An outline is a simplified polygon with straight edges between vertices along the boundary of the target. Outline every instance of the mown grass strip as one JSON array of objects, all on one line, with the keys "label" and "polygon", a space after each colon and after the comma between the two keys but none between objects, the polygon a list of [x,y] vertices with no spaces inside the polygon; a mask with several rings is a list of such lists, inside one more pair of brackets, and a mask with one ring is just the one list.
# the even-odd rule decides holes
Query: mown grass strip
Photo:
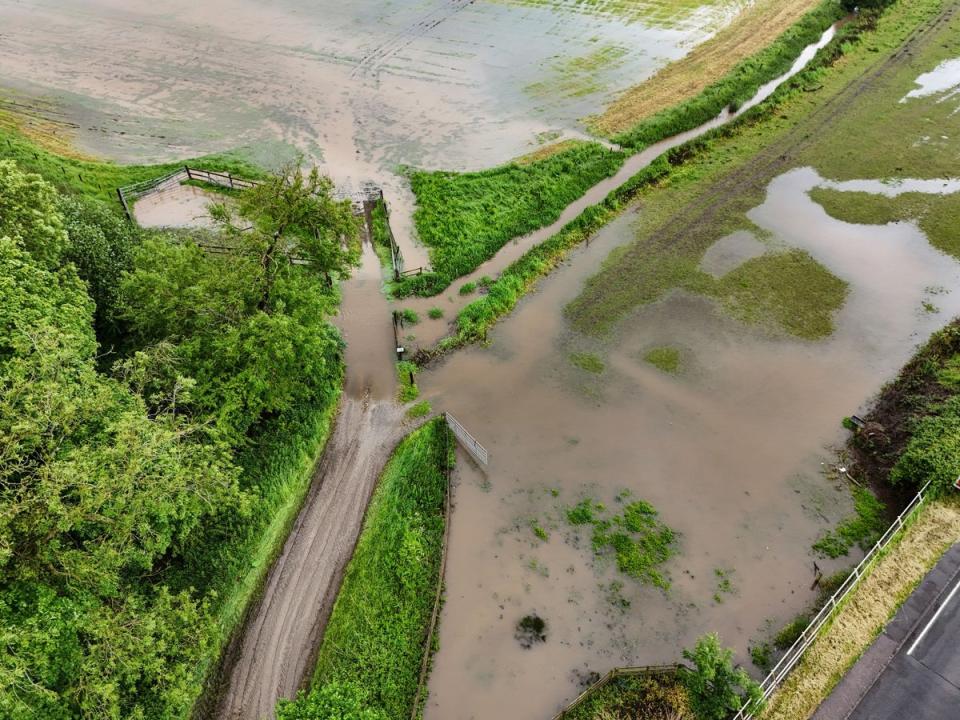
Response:
[{"label": "mown grass strip", "polygon": [[414,171],[410,177],[412,189],[418,200],[414,220],[420,240],[430,248],[432,272],[403,279],[394,285],[393,292],[398,297],[413,295],[430,296],[442,291],[458,277],[467,274],[494,255],[508,241],[553,223],[565,208],[599,181],[614,174],[624,162],[625,154],[611,150],[597,143],[582,143],[534,162],[511,163],[484,171],[468,173]]},{"label": "mown grass strip", "polygon": [[445,524],[444,510],[449,471],[453,464],[453,440],[443,418],[436,418],[402,440],[383,473],[368,510],[364,527],[346,574],[319,651],[312,689],[293,702],[282,702],[277,712],[280,720],[315,720],[332,717],[355,717],[373,720],[410,718],[424,654],[427,628],[431,618],[442,555]]},{"label": "mown grass strip", "polygon": [[771,699],[766,710],[759,715],[760,720],[801,720],[808,719],[845,673],[873,641],[900,606],[947,549],[960,538],[960,502],[955,497],[931,502],[913,515],[904,532],[900,534],[870,567],[867,575],[841,605],[835,617],[827,624],[798,665]]}]

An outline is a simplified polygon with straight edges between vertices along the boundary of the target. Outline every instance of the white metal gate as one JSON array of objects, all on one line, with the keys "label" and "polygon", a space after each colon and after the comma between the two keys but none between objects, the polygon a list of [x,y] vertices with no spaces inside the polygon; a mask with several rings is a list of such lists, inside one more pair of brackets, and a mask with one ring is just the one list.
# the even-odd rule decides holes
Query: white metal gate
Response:
[{"label": "white metal gate", "polygon": [[446,422],[456,438],[461,444],[479,464],[485,467],[488,465],[489,456],[487,451],[463,426],[453,415],[449,413],[445,413]]}]

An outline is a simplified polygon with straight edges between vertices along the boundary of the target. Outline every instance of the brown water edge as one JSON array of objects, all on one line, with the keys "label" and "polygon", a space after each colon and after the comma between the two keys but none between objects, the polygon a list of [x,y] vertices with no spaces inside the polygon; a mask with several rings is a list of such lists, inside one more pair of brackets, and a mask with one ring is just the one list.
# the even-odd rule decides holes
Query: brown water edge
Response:
[{"label": "brown water edge", "polygon": [[[803,248],[851,285],[850,298],[836,316],[837,332],[826,341],[814,343],[767,335],[724,317],[709,300],[677,293],[634,314],[603,349],[608,370],[599,378],[571,366],[565,354],[585,341],[567,332],[559,312],[612,248],[630,239],[632,214],[620,216],[522,303],[524,308],[496,327],[491,348],[469,348],[420,376],[424,396],[454,413],[491,451],[487,476],[465,462],[458,471],[447,576],[447,594],[426,715],[428,720],[548,717],[578,691],[575,671],[603,671],[617,665],[671,662],[703,632],[716,630],[745,663],[748,640],[774,629],[812,601],[810,544],[850,510],[849,492],[826,472],[834,457],[829,447],[843,441],[840,418],[860,409],[909,356],[914,346],[960,310],[960,273],[953,260],[931,248],[913,222],[870,228],[830,219],[805,193],[822,180],[810,169],[797,169],[773,180],[766,201],[749,216],[780,243]],[[666,523],[681,533],[680,554],[666,565],[674,584],[669,594],[635,584],[592,556],[588,536],[579,539],[562,518],[563,508],[588,495],[615,508],[614,495],[624,489],[653,503]],[[532,610],[548,620],[547,643],[524,651],[513,637],[515,622]],[[670,377],[642,361],[644,351],[660,344],[681,348],[684,370]],[[624,581],[623,596],[632,603],[625,613],[607,600],[610,580]],[[715,601],[717,567],[732,571],[733,592]],[[938,313],[923,312],[921,304],[937,286],[954,291],[937,295]],[[534,519],[552,533],[547,544],[536,540],[529,525]],[[827,571],[846,563],[817,561]]]},{"label": "brown water edge", "polygon": [[178,184],[150,194],[138,199],[134,204],[132,210],[136,222],[143,227],[166,227],[185,228],[192,227],[211,228],[216,225],[210,216],[208,208],[210,204],[224,202],[226,196],[195,186]]},{"label": "brown water edge", "polygon": [[[76,128],[78,146],[92,153],[123,161],[165,161],[247,145],[260,149],[261,160],[270,161],[270,143],[287,143],[327,170],[338,185],[376,181],[396,200],[395,217],[408,216],[412,203],[398,165],[479,170],[533,150],[543,133],[559,134],[559,138],[581,136],[580,118],[599,111],[616,92],[641,81],[731,20],[730,2],[712,3],[669,30],[601,15],[589,17],[482,0],[427,0],[415,3],[349,2],[290,0],[266,4],[248,0],[171,1],[159,4],[138,0],[29,0],[1,4],[0,82],[29,94],[57,99]],[[617,48],[617,62],[591,68],[589,92],[534,96],[526,88],[552,79],[560,60],[589,57],[600,48]],[[404,229],[401,221],[398,239],[410,267],[425,265],[426,255]]]},{"label": "brown water edge", "polygon": [[429,308],[438,307],[444,310],[444,318],[425,322],[415,332],[415,347],[430,347],[451,330],[451,320],[461,309],[475,299],[474,295],[460,296],[458,290],[468,282],[478,283],[484,276],[493,278],[533,247],[555,235],[589,207],[600,203],[610,194],[648,166],[661,155],[733,120],[770,97],[777,88],[802,70],[835,35],[835,25],[828,28],[817,41],[804,49],[788,71],[758,88],[757,92],[734,113],[726,109],[715,118],[693,129],[662,140],[629,157],[615,175],[597,183],[582,196],[567,206],[554,223],[515,239],[500,249],[494,257],[481,265],[473,272],[458,279],[447,291],[430,298],[407,298],[400,302],[425,318]]}]

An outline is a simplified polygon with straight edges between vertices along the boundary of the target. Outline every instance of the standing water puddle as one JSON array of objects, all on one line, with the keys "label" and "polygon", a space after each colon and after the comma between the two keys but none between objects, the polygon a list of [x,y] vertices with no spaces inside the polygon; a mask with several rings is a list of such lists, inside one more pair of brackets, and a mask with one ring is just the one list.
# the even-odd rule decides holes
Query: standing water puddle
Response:
[{"label": "standing water puddle", "polygon": [[[447,592],[426,714],[428,720],[547,718],[580,690],[576,682],[589,671],[604,672],[612,666],[672,662],[705,631],[718,631],[746,663],[747,640],[781,625],[811,601],[811,544],[850,510],[849,491],[824,475],[822,463],[831,462],[830,445],[842,441],[839,419],[857,410],[903,364],[919,341],[960,311],[960,291],[937,295],[938,313],[920,309],[931,288],[960,288],[960,271],[954,261],[931,247],[913,222],[866,227],[831,219],[806,191],[826,182],[804,167],[772,180],[765,202],[749,215],[779,243],[804,249],[851,286],[848,299],[835,318],[837,331],[822,343],[768,336],[724,316],[710,300],[677,292],[626,320],[606,353],[604,373],[595,376],[571,365],[564,349],[571,338],[559,312],[614,247],[631,240],[633,213],[625,214],[603,229],[589,247],[577,249],[575,261],[552,276],[493,332],[493,347],[467,349],[421,377],[426,397],[438,398],[490,449],[492,461],[487,475],[460,458],[446,582]],[[673,584],[668,594],[635,582],[593,557],[588,536],[578,538],[562,511],[587,496],[616,510],[615,497],[624,490],[652,503],[665,523],[680,533],[679,554],[665,566]],[[516,622],[533,611],[547,621],[547,641],[524,650],[514,637]],[[645,351],[665,344],[681,350],[681,371],[675,376],[642,361]],[[730,580],[732,593],[718,589],[718,569]],[[535,522],[550,534],[546,542],[531,532]]]}]

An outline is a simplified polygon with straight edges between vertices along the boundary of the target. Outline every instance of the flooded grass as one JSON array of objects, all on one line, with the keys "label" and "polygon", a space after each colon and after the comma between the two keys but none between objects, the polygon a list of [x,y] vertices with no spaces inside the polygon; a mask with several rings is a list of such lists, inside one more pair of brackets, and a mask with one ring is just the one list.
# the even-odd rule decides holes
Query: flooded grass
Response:
[{"label": "flooded grass", "polygon": [[576,98],[595,93],[603,89],[602,80],[599,71],[621,65],[629,51],[626,47],[615,45],[608,45],[583,56],[559,59],[551,63],[548,78],[527,86],[524,90],[535,97],[553,98],[558,97]]},{"label": "flooded grass", "polygon": [[675,374],[679,372],[681,367],[681,352],[677,348],[668,346],[652,348],[644,354],[643,359],[664,372]]},{"label": "flooded grass", "polygon": [[671,584],[660,568],[676,551],[677,534],[658,519],[659,513],[647,501],[639,500],[628,503],[619,514],[610,514],[604,506],[588,498],[566,510],[567,521],[574,526],[592,526],[591,545],[594,552],[598,557],[613,556],[620,572],[642,583],[647,583],[666,590]]},{"label": "flooded grass", "polygon": [[407,278],[394,285],[394,293],[399,296],[414,294],[429,296],[440,292],[458,277],[469,273],[491,257],[508,241],[556,221],[565,207],[602,179],[613,175],[626,157],[597,143],[580,144],[540,160],[521,165],[514,163],[476,173],[428,172],[419,171],[411,173],[410,182],[418,203],[414,218],[419,238],[430,250],[432,272]]},{"label": "flooded grass", "polygon": [[593,353],[581,352],[569,354],[569,359],[572,364],[582,370],[595,374],[604,373],[605,365],[602,359],[597,355]]},{"label": "flooded grass", "polygon": [[[639,150],[663,139],[694,128],[715,118],[727,108],[736,109],[754,95],[762,85],[787,72],[805,48],[818,40],[826,29],[843,15],[839,5],[831,0],[826,0],[795,23],[786,28],[771,43],[768,39],[759,45],[747,44],[747,48],[763,48],[720,74],[717,80],[695,95],[678,103],[675,97],[668,106],[649,116],[640,116],[628,100],[620,100],[620,109],[627,108],[632,121],[626,124],[619,113],[624,129],[611,135],[612,139],[623,147]],[[602,118],[595,123],[595,131],[603,132],[603,127],[613,127],[612,123],[604,124]],[[642,86],[638,93],[642,97],[644,93]],[[741,50],[735,56],[742,57]]]},{"label": "flooded grass", "polygon": [[869,489],[856,486],[853,491],[855,514],[844,520],[833,530],[828,532],[814,543],[813,550],[824,557],[837,558],[848,554],[851,548],[856,545],[866,552],[878,540],[887,527],[887,518],[884,504],[877,499]]},{"label": "flooded grass", "polygon": [[396,374],[398,387],[397,394],[398,401],[402,403],[411,402],[419,397],[419,389],[416,383],[416,375],[419,371],[419,367],[413,363],[408,361],[401,361],[396,363]]},{"label": "flooded grass", "polygon": [[930,193],[905,193],[892,198],[877,194],[857,191],[842,191],[829,188],[815,188],[811,193],[811,197],[822,206],[830,216],[848,223],[879,225],[907,221],[916,221],[935,247],[960,260],[960,234],[955,229],[960,226],[960,192],[941,195]]}]

